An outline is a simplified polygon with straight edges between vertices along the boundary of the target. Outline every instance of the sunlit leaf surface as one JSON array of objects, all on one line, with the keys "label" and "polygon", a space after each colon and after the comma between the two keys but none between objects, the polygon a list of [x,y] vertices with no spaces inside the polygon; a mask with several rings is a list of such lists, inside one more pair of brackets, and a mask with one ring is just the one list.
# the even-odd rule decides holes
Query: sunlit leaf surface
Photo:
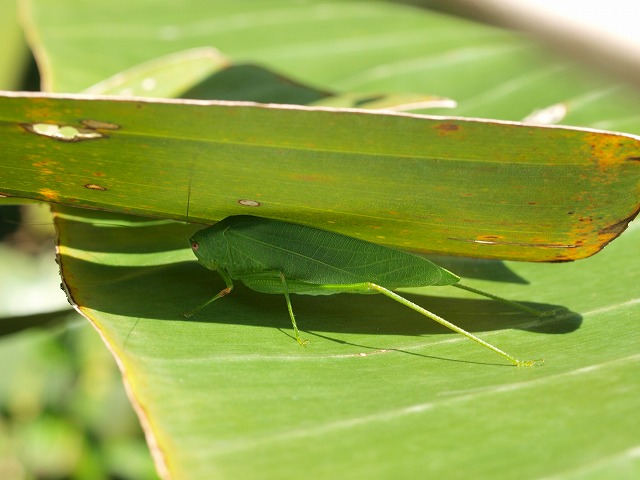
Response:
[{"label": "sunlit leaf surface", "polygon": [[[618,240],[594,257],[570,264],[534,264],[449,260],[448,268],[476,279],[468,284],[540,308],[565,307],[566,313],[541,322],[486,300],[463,296],[448,287],[405,292],[409,298],[520,357],[546,359],[544,366],[526,369],[506,366],[485,350],[380,296],[292,297],[300,326],[312,343],[303,349],[292,339],[284,299],[276,295],[260,295],[240,287],[189,322],[179,316],[224,286],[216,274],[196,265],[185,242],[192,226],[78,211],[66,211],[59,214],[61,267],[72,298],[98,329],[119,362],[148,437],[159,471],[173,478],[436,478],[633,478],[640,471],[637,450],[640,351],[638,347],[640,302],[634,282],[640,229],[634,223]],[[205,45],[215,46],[231,58],[262,63],[302,81],[340,91],[392,91],[423,92],[457,100],[456,114],[518,120],[537,110],[563,102],[569,105],[563,123],[640,133],[636,101],[631,93],[588,75],[506,33],[408,7],[379,2],[190,2],[188,7],[155,1],[111,2],[98,9],[94,4],[70,0],[54,2],[31,1],[29,12],[41,59],[47,59],[46,84],[57,91],[78,91],[120,71],[165,54]],[[549,185],[548,196],[562,198],[563,188]],[[463,217],[466,213],[458,208],[441,215]],[[507,201],[496,213],[514,210]],[[131,199],[131,208],[140,208],[140,199]],[[393,187],[407,190],[402,181]]]}]

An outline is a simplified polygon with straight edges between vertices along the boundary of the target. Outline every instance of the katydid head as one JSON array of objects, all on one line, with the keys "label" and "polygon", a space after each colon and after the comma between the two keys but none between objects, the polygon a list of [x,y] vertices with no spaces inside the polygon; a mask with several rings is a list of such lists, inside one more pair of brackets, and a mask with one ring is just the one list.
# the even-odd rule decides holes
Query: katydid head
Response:
[{"label": "katydid head", "polygon": [[218,270],[221,263],[224,260],[227,248],[226,241],[223,234],[219,223],[210,227],[200,230],[193,235],[189,240],[191,248],[200,263],[207,268],[213,270]]}]

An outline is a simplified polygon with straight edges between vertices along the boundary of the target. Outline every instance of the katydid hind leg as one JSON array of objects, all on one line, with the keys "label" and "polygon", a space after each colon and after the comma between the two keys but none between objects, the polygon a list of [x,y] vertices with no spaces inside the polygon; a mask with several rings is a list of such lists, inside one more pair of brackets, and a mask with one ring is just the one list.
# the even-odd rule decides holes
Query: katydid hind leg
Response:
[{"label": "katydid hind leg", "polygon": [[310,342],[301,338],[299,332],[296,322],[291,303],[286,280],[284,274],[280,271],[279,275],[281,279],[288,310],[292,323],[296,340],[300,345],[305,346]]},{"label": "katydid hind leg", "polygon": [[415,311],[468,338],[500,355],[512,363],[517,366],[531,366],[542,361],[524,361],[520,360],[478,337],[416,304],[408,300],[396,293],[392,291],[373,283],[367,283],[368,287],[385,295],[401,304],[410,308]]}]

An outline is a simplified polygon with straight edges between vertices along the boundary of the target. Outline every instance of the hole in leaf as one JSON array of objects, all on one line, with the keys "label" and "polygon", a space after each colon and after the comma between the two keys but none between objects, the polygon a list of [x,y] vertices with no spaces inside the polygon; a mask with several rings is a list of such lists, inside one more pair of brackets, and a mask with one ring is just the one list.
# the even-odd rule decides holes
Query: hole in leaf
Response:
[{"label": "hole in leaf", "polygon": [[83,128],[79,129],[68,125],[61,126],[56,124],[38,123],[22,125],[28,131],[35,134],[40,135],[67,142],[75,142],[85,140],[95,139],[103,137],[102,134],[92,129]]},{"label": "hole in leaf", "polygon": [[254,200],[246,199],[240,199],[239,201],[238,199],[238,204],[243,205],[241,206],[257,207],[261,205],[260,203]]}]

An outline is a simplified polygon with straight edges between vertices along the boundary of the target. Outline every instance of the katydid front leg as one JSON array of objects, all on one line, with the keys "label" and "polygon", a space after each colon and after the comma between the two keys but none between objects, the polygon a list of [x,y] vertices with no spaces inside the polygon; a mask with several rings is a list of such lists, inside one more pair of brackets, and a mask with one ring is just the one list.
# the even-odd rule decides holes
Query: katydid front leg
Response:
[{"label": "katydid front leg", "polygon": [[183,313],[183,317],[188,318],[192,317],[198,312],[205,307],[216,300],[225,296],[231,292],[233,288],[233,282],[230,276],[221,268],[218,272],[225,282],[227,286],[217,294],[213,297],[202,304],[196,307],[190,311]]}]

